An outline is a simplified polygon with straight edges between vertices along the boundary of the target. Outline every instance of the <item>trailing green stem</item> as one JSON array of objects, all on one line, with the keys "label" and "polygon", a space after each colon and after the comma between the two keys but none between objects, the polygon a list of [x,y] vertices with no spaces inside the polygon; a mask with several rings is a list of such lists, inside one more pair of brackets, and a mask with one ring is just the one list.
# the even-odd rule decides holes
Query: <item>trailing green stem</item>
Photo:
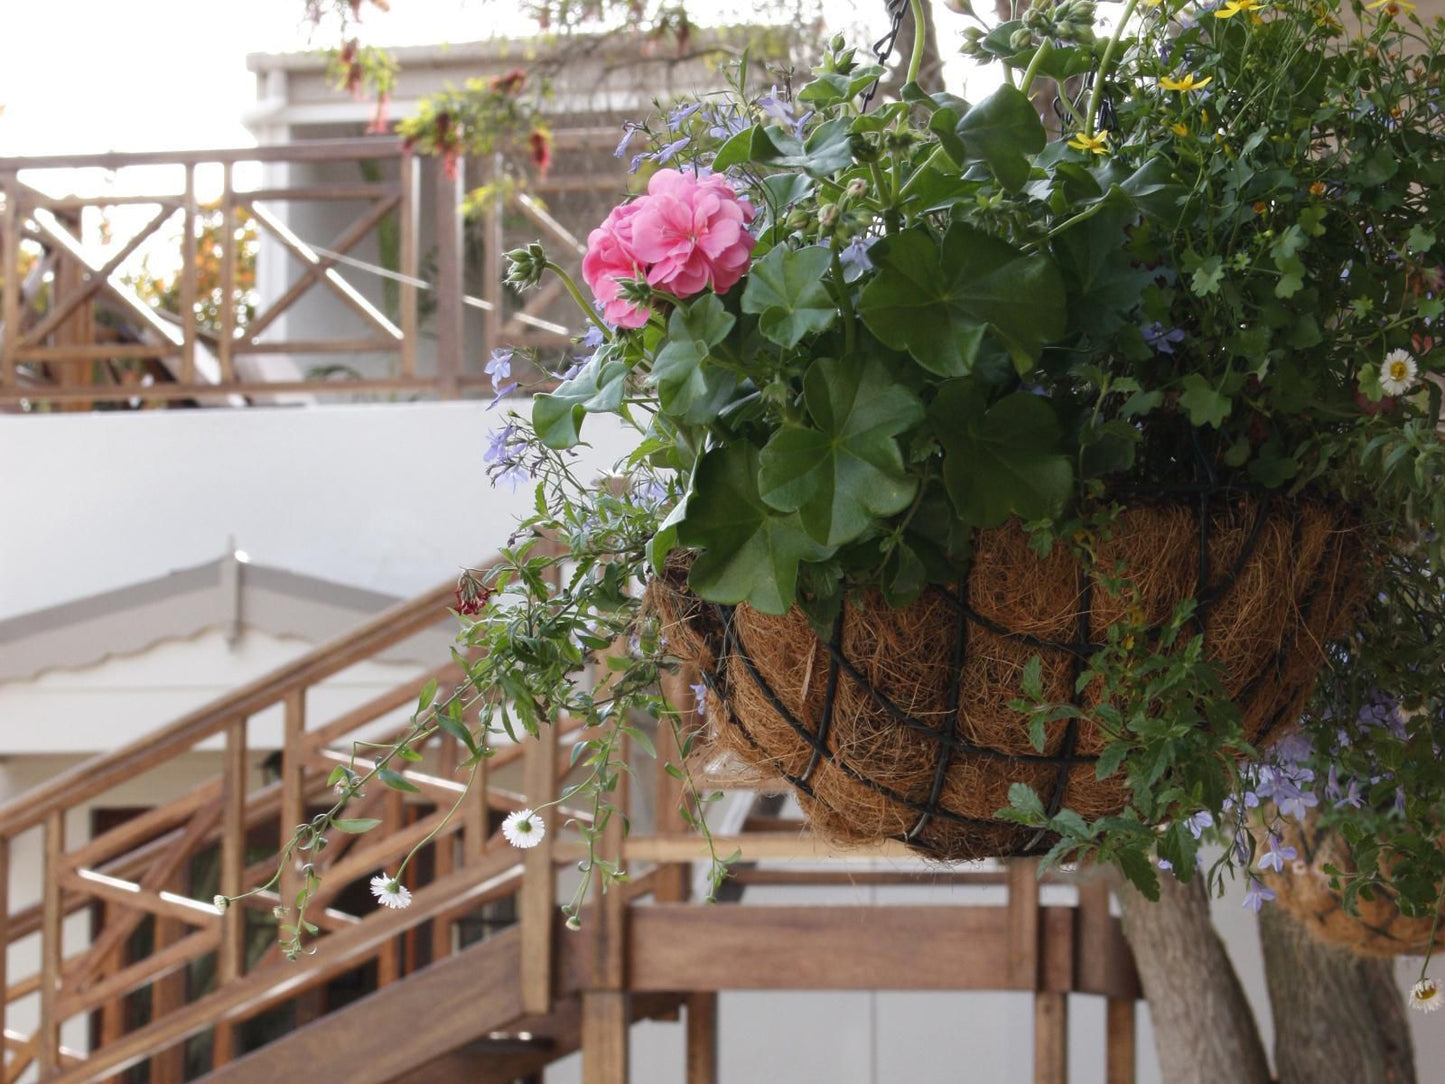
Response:
[{"label": "trailing green stem", "polygon": [[1090,136],[1094,135],[1097,112],[1102,99],[1103,89],[1111,70],[1113,58],[1129,22],[1140,0],[1127,0],[1124,10],[1101,58],[1089,102],[1085,123],[1085,133]]},{"label": "trailing green stem", "polygon": [[549,260],[545,264],[546,269],[550,270],[560,278],[563,284],[576,303],[599,330],[606,340],[611,340],[615,337],[613,331],[591,303],[583,294],[571,276],[560,266]]}]

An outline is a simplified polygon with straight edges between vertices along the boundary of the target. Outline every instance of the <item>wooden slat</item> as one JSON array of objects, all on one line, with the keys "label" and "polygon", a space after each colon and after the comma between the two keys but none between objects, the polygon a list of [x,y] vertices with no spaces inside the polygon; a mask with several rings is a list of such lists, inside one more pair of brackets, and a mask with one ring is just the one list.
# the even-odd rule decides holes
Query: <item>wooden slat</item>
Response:
[{"label": "wooden slat", "polygon": [[212,924],[219,916],[219,911],[210,903],[204,903],[169,892],[146,891],[138,884],[85,869],[62,872],[58,882],[68,888],[130,908],[137,908],[164,918],[173,918],[192,926],[203,927]]},{"label": "wooden slat", "polygon": [[402,377],[414,377],[416,370],[416,345],[418,334],[418,292],[415,284],[418,279],[419,259],[420,162],[409,149],[399,159],[399,183],[401,195],[398,207],[399,225],[399,269],[402,276],[398,296],[402,337],[401,371]]},{"label": "wooden slat", "polygon": [[[176,842],[167,849],[144,874],[138,885],[139,891],[146,894],[158,892],[174,880],[174,876],[202,845],[220,817],[220,809],[212,805],[197,810]],[[108,962],[114,951],[130,937],[144,916],[144,912],[133,907],[116,915],[113,921],[109,922],[94,941],[86,959],[79,964],[72,978],[73,985],[83,990]]]},{"label": "wooden slat", "polygon": [[198,209],[195,187],[195,165],[185,166],[185,184],[183,200],[181,262],[179,285],[179,300],[182,329],[182,343],[181,366],[182,380],[189,382],[195,380],[195,356],[197,323],[195,310],[198,288],[197,246],[196,231]]},{"label": "wooden slat", "polygon": [[686,1007],[685,1084],[718,1084],[717,994],[710,992],[688,994]]},{"label": "wooden slat", "polygon": [[324,725],[307,731],[303,742],[308,752],[313,752],[339,741],[358,728],[415,701],[429,681],[436,680],[439,687],[461,680],[462,669],[452,662],[446,662],[338,716]]},{"label": "wooden slat", "polygon": [[[119,266],[173,214],[172,207],[164,207],[97,270],[85,269],[86,280],[57,301],[42,321],[24,335],[19,344],[22,352],[28,355],[32,353],[31,347],[39,343],[59,328],[81,305],[102,289]],[[78,343],[66,344],[65,349],[74,351]],[[73,239],[77,247],[82,243],[77,239]]]},{"label": "wooden slat", "polygon": [[4,215],[0,222],[0,279],[4,280],[0,288],[0,321],[5,325],[0,335],[0,386],[16,384],[16,351],[21,335],[19,258],[21,237],[19,201],[20,185],[14,172],[0,172],[0,184],[5,194]]},{"label": "wooden slat", "polygon": [[63,812],[57,808],[47,814],[44,823],[43,907],[44,917],[41,938],[41,975],[39,1027],[36,1034],[37,1056],[41,1077],[60,1069],[60,1019],[58,1002],[63,945],[60,872],[64,845],[65,825]]},{"label": "wooden slat", "polygon": [[[556,885],[553,864],[553,852],[559,821],[550,809],[546,815],[547,830],[541,842],[524,853],[524,887],[519,907],[523,947],[521,986],[523,1006],[528,1013],[544,1014],[551,1010]],[[543,725],[538,736],[527,743],[524,758],[525,789],[531,808],[536,809],[549,803],[555,794],[558,733],[553,727]]]},{"label": "wooden slat", "polygon": [[[264,201],[288,202],[345,201],[374,200],[395,194],[396,187],[386,182],[367,183],[328,184],[307,186],[273,187],[241,190],[236,195],[245,202]],[[402,158],[411,156],[407,153]]]},{"label": "wooden slat", "polygon": [[[9,869],[10,843],[7,837],[0,835],[0,1036],[4,1033],[7,1023],[7,1010],[10,997],[8,990],[8,947],[11,941],[9,907]],[[4,1058],[0,1058],[1,1066]]]},{"label": "wooden slat", "polygon": [[1109,998],[1106,1005],[1106,1084],[1135,1084],[1136,1048],[1136,1005],[1133,998]]},{"label": "wooden slat", "polygon": [[464,329],[462,299],[464,293],[462,205],[465,191],[464,158],[455,161],[455,175],[449,176],[439,160],[436,164],[434,188],[437,260],[436,307],[433,323],[437,339],[437,370],[439,391],[443,398],[458,398],[459,392],[458,379],[462,369]]},{"label": "wooden slat", "polygon": [[[408,910],[378,909],[356,926],[326,937],[322,951],[293,962],[282,961],[253,971],[237,982],[196,1001],[171,1016],[131,1032],[116,1043],[92,1053],[85,1063],[61,1074],[46,1084],[89,1084],[109,1078],[160,1050],[209,1028],[219,1020],[243,1020],[295,995],[298,991],[342,974],[370,957],[377,947],[409,926],[444,910],[481,902],[516,890],[515,855],[502,853],[418,890]],[[387,1029],[388,1040],[394,1040],[394,1029]],[[421,1019],[408,1025],[426,1026]],[[274,1075],[265,1079],[274,1084]]]},{"label": "wooden slat", "polygon": [[310,140],[281,144],[252,147],[179,151],[133,152],[109,152],[86,154],[0,157],[0,173],[23,170],[95,168],[113,170],[144,165],[174,165],[239,162],[321,162],[393,157],[402,154],[402,141],[394,136],[321,140]]},{"label": "wooden slat", "polygon": [[[270,212],[254,205],[249,208],[253,220],[262,226],[302,263],[305,268],[300,278],[249,323],[244,333],[247,344],[255,344],[262,333],[301,296],[318,282],[325,285],[363,319],[386,335],[399,339],[401,333],[334,270],[335,257],[320,255],[293,233],[287,225]],[[393,195],[371,205],[326,246],[333,253],[345,254],[399,203],[399,196]]]},{"label": "wooden slat", "polygon": [[82,992],[69,992],[59,999],[59,1013],[62,1020],[99,1007],[161,977],[170,975],[194,960],[216,949],[220,942],[220,927],[212,927],[191,933],[170,942],[134,964],[108,975]]},{"label": "wooden slat", "polygon": [[223,178],[220,208],[222,217],[221,240],[220,288],[222,301],[219,330],[216,350],[221,384],[235,383],[233,352],[236,338],[236,280],[238,261],[237,222],[233,167],[228,161],[223,167]]},{"label": "wooden slat", "polygon": [[[597,921],[592,941],[593,951],[589,988],[595,990],[621,991],[626,989],[627,930],[627,898],[625,882],[607,886],[600,871],[594,875],[594,892],[600,895],[595,908]],[[624,837],[624,819],[629,811],[630,776],[623,773],[611,800],[616,807],[608,818],[602,832],[600,854],[621,856]],[[621,763],[628,764],[630,743],[624,734],[617,756]],[[619,858],[624,874],[627,868],[625,861]]]},{"label": "wooden slat", "polygon": [[[220,797],[221,813],[221,836],[219,886],[222,895],[233,898],[244,891],[243,874],[246,858],[246,804],[248,777],[247,720],[241,719],[230,724],[226,730]],[[217,984],[224,987],[238,980],[244,971],[246,925],[244,907],[234,904],[223,914],[217,951]],[[235,1028],[225,1021],[217,1023],[212,1040],[212,1068],[226,1064],[235,1056]]]},{"label": "wooden slat", "polygon": [[1039,977],[1039,888],[1036,862],[1024,860],[1014,860],[1008,864],[1008,901],[1010,918],[1008,936],[1008,974],[1011,985],[1026,989],[1037,989]]},{"label": "wooden slat", "polygon": [[582,996],[582,1084],[628,1084],[628,1038],[630,1015],[627,992],[607,991],[587,990]]},{"label": "wooden slat", "polygon": [[389,608],[363,625],[307,653],[297,659],[184,716],[168,726],[131,743],[114,752],[101,755],[55,776],[47,783],[0,807],[0,826],[11,837],[43,821],[51,811],[75,806],[188,750],[196,743],[222,731],[234,718],[251,715],[283,699],[290,691],[309,686],[426,628],[445,616],[444,607],[451,601],[454,584],[449,581],[438,588]]},{"label": "wooden slat", "polygon": [[[306,820],[305,789],[306,763],[304,741],[306,718],[305,688],[297,688],[287,693],[284,702],[283,741],[281,776],[282,792],[279,831],[279,845],[284,852],[292,839],[298,826]],[[295,853],[282,863],[279,890],[282,906],[292,909],[300,885]]]},{"label": "wooden slat", "polygon": [[[86,867],[96,868],[144,843],[155,841],[161,833],[177,834],[171,830],[184,831],[184,826],[197,811],[217,801],[221,790],[221,780],[209,779],[178,798],[128,819],[116,827],[93,838],[85,844],[64,856],[64,865],[69,868]],[[169,848],[170,840],[161,845]]]},{"label": "wooden slat", "polygon": [[[628,988],[634,992],[675,990],[800,989],[1008,990],[1034,988],[1008,977],[1009,908],[921,906],[813,908],[809,907],[658,904],[629,910]],[[1073,908],[1043,908],[1040,913],[1046,956],[1073,957]],[[572,936],[563,943],[571,953],[591,951]],[[569,958],[569,984],[583,981],[570,969],[586,966]],[[1064,969],[1053,966],[1044,972],[1055,975]]]},{"label": "wooden slat", "polygon": [[[450,955],[452,951],[453,931],[451,922],[442,916],[433,920],[430,951],[431,959],[435,961]],[[436,841],[434,852],[434,877],[440,878],[450,874],[456,867],[456,839],[450,835]],[[445,734],[438,750],[438,770],[442,776],[454,776],[458,759],[458,744],[455,738]]]},{"label": "wooden slat", "polygon": [[[333,338],[313,340],[256,342],[248,340],[236,341],[231,352],[237,356],[312,354],[395,354],[401,349],[400,337],[358,337],[354,338]],[[331,386],[353,390],[359,382],[348,380],[315,380],[308,383],[308,388],[312,390],[318,387]],[[270,381],[246,385],[252,392],[265,391],[272,388]]]},{"label": "wooden slat", "polygon": [[[16,360],[29,361],[48,361],[146,359],[156,359],[179,356],[181,347],[172,343],[114,342],[108,343],[37,346],[16,344]],[[30,388],[27,399],[62,401],[83,396],[94,399],[93,388],[103,388],[113,393],[115,398],[129,398],[141,391],[136,385],[90,385],[67,389],[55,389],[53,395],[49,389]],[[161,385],[143,389],[145,397],[150,398]],[[68,390],[73,394],[67,396],[63,393]]]},{"label": "wooden slat", "polygon": [[492,183],[492,192],[483,209],[483,263],[482,294],[489,307],[483,311],[483,338],[482,355],[489,357],[501,344],[502,319],[505,300],[503,289],[503,250],[505,245],[503,223],[503,203],[508,187],[503,156],[499,153],[492,156],[489,176]]},{"label": "wooden slat", "polygon": [[1035,995],[1034,1016],[1034,1084],[1068,1084],[1068,1015],[1067,994],[1041,991]]}]

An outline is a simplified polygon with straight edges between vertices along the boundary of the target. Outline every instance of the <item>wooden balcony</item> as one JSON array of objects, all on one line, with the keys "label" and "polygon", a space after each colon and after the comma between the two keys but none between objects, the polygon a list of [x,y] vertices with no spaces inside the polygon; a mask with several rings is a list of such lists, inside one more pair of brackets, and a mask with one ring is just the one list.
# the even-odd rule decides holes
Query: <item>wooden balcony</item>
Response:
[{"label": "wooden balcony", "polygon": [[[719,853],[743,852],[730,902],[707,906],[689,899],[693,867],[707,852],[677,812],[683,784],[660,768],[640,771],[617,800],[640,814],[630,836],[615,815],[605,829],[604,853],[620,855],[631,882],[593,902],[578,934],[562,929],[558,887],[586,850],[556,816],[540,846],[514,850],[497,829],[507,811],[550,803],[576,775],[567,753],[583,731],[567,721],[485,760],[467,797],[455,739],[439,733],[404,771],[414,794],[371,785],[346,813],[383,821],[366,836],[336,834],[310,856],[324,883],[307,916],[319,926],[314,953],[289,962],[277,950],[272,909],[293,898],[301,871],[287,866],[278,885],[222,912],[208,902],[215,891],[234,897],[267,882],[292,828],[329,804],[328,774],[353,754],[353,740],[398,730],[428,680],[447,688],[461,677],[452,660],[334,718],[314,719],[309,691],[449,616],[450,583],[394,607],[351,632],[112,753],[101,755],[0,807],[0,983],[5,1054],[0,1079],[72,1083],[115,1081],[144,1061],[152,1084],[197,1078],[231,1084],[268,1084],[301,1065],[325,1065],[326,1078],[364,1084],[514,1080],[580,1048],[587,1082],[621,1084],[627,1079],[628,1028],[635,1019],[686,1016],[688,1084],[716,1081],[716,995],[726,990],[1009,990],[1033,995],[1035,1080],[1065,1084],[1070,992],[1106,998],[1108,1081],[1133,1081],[1136,977],[1103,881],[1064,874],[1047,879],[1075,884],[1075,904],[1044,905],[1034,864],[948,870],[924,865],[897,845],[841,853],[770,810],[721,829]],[[860,883],[1006,886],[1005,905],[769,906],[748,902],[751,885],[788,885],[800,891]],[[86,810],[197,749],[218,745],[216,774],[107,828],[74,838]],[[425,840],[407,881],[414,900],[404,911],[379,908],[367,897],[366,880]],[[252,747],[259,715],[280,711],[284,745],[271,757]],[[21,861],[44,891],[38,900],[15,900],[9,888]],[[89,1050],[62,1046],[62,1025],[89,1020]],[[887,864],[859,870],[858,857],[888,857]],[[561,809],[576,825],[589,823],[586,810]],[[677,759],[669,732],[659,752]]]},{"label": "wooden balcony", "polygon": [[[560,291],[543,289],[521,306],[510,305],[502,283],[504,246],[540,237],[560,262],[578,263],[585,221],[567,225],[569,206],[593,213],[583,194],[621,193],[627,179],[609,153],[617,134],[611,130],[574,129],[555,132],[557,176],[518,182],[501,157],[472,165],[475,185],[508,177],[471,223],[464,220],[467,162],[451,173],[413,155],[395,138],[328,140],[232,150],[0,158],[0,410],[182,405],[238,406],[290,397],[458,397],[491,387],[481,368],[493,348],[505,344],[565,349],[578,321],[547,316]],[[178,270],[176,313],[158,312],[127,282],[139,253]],[[191,251],[203,215],[218,216],[218,282],[206,285],[217,319],[208,327],[199,321],[202,263]],[[148,183],[95,194],[53,194],[73,187],[73,171],[102,171],[126,177],[144,170]],[[253,224],[263,251],[254,291],[238,281],[242,221]],[[96,214],[125,217],[133,232],[120,244],[99,245],[82,224]],[[317,294],[349,320],[348,330],[316,329]],[[338,224],[324,236],[307,236],[297,222]],[[357,255],[378,250],[384,232],[390,259]],[[236,313],[258,299],[253,316],[242,324]],[[287,180],[303,174],[324,179],[310,183]],[[467,270],[469,250],[481,263]]]}]

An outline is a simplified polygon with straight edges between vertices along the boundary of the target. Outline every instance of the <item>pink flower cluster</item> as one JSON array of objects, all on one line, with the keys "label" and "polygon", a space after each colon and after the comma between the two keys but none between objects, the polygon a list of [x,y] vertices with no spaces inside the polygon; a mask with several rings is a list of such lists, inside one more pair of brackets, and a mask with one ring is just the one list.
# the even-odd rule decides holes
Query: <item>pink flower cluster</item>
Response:
[{"label": "pink flower cluster", "polygon": [[745,229],[756,213],[751,203],[737,196],[727,181],[719,175],[698,176],[667,168],[652,175],[646,195],[612,210],[605,221],[588,235],[588,249],[582,264],[583,276],[603,309],[605,320],[621,328],[638,328],[647,322],[649,310],[621,297],[621,280],[643,278],[652,286],[684,299],[710,288],[721,294],[732,288],[746,270],[755,240]]}]

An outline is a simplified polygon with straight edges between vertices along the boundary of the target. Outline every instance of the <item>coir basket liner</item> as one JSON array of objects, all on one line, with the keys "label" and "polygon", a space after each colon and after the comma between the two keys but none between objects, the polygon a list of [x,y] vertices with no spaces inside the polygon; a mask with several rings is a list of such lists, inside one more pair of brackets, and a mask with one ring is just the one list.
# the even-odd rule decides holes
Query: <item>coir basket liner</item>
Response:
[{"label": "coir basket liner", "polygon": [[[1046,834],[997,819],[1013,782],[1030,783],[1051,811],[1067,806],[1090,818],[1120,811],[1127,794],[1119,774],[1099,781],[1094,768],[1104,737],[1087,721],[1050,723],[1043,753],[1032,748],[1024,718],[1007,704],[1020,696],[1020,673],[1034,654],[1042,658],[1045,696],[1061,702],[1074,699],[1075,678],[1109,626],[1123,619],[1127,602],[1107,594],[1066,545],[1040,559],[1020,525],[977,532],[967,581],[948,587],[930,587],[918,602],[895,611],[873,593],[847,605],[828,641],[818,639],[797,609],[780,616],[702,601],[686,589],[687,559],[674,560],[649,590],[671,650],[699,668],[712,693],[707,708],[710,746],[793,786],[816,831],[846,844],[896,838],[933,857],[955,860],[1040,853],[1052,844]],[[1207,496],[1200,501],[1143,504],[1124,511],[1097,547],[1096,569],[1121,566],[1137,588],[1136,603],[1149,626],[1164,622],[1184,598],[1198,598],[1206,651],[1242,712],[1246,740],[1265,745],[1301,711],[1323,658],[1323,643],[1339,631],[1351,602],[1363,548],[1348,512],[1320,501]]]},{"label": "coir basket liner", "polygon": [[[1283,846],[1295,848],[1298,857],[1279,872],[1261,871],[1266,885],[1276,893],[1277,905],[1286,909],[1320,941],[1350,949],[1359,955],[1381,957],[1426,954],[1434,937],[1436,949],[1445,945],[1445,923],[1437,932],[1435,915],[1409,916],[1401,913],[1395,894],[1381,885],[1374,888],[1370,900],[1359,894],[1355,900],[1357,914],[1346,913],[1340,896],[1330,885],[1331,878],[1324,868],[1329,865],[1347,875],[1355,870],[1347,843],[1332,829],[1321,826],[1318,813],[1312,810],[1302,823],[1287,819],[1274,824]],[[1264,844],[1266,830],[1261,825],[1254,834]]]}]

